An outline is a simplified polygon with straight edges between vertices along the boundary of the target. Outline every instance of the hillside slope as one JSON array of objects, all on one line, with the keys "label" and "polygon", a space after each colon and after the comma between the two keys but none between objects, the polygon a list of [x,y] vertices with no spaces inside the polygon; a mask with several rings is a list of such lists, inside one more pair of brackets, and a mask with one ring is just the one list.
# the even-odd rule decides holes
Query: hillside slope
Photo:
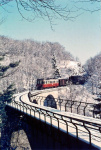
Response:
[{"label": "hillside slope", "polygon": [[101,53],[100,53],[94,57],[89,59],[86,63],[84,67],[86,71],[88,76],[89,76],[87,83],[87,87],[89,90],[90,91],[94,94],[97,93],[101,92],[101,89],[99,89],[101,85]]},{"label": "hillside slope", "polygon": [[57,64],[60,64],[61,61],[74,61],[74,59],[72,55],[69,52],[65,51],[64,47],[62,46],[58,43],[52,43],[50,42],[42,43],[31,40],[22,40],[24,41],[10,39],[2,36],[0,38],[0,53],[6,53],[5,59],[3,63],[2,61],[2,64],[6,65],[10,63],[11,62],[18,61],[20,60],[21,62],[18,68],[12,75],[8,77],[3,79],[0,84],[3,85],[0,87],[5,87],[8,85],[6,84],[15,83],[16,88],[19,92],[25,90],[27,90],[32,87],[32,88],[35,87],[36,82],[35,84],[37,78],[40,78],[53,77],[53,75],[52,62],[51,64],[53,54],[55,54],[56,60],[57,60]]}]

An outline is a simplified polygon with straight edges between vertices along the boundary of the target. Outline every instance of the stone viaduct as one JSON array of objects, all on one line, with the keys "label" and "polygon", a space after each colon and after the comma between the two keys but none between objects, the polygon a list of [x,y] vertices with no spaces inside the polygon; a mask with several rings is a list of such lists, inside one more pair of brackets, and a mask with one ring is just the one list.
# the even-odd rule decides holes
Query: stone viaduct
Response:
[{"label": "stone viaduct", "polygon": [[52,89],[47,89],[34,92],[29,93],[28,96],[31,102],[35,103],[39,105],[46,106],[58,109],[60,108],[59,104],[58,93],[59,92],[58,88],[54,88]]}]

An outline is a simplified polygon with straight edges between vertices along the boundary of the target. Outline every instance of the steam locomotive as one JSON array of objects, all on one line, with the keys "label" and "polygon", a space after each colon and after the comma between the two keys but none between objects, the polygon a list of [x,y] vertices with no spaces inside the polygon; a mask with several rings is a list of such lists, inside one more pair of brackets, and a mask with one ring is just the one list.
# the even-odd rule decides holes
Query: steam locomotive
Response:
[{"label": "steam locomotive", "polygon": [[69,78],[63,79],[62,78],[56,79],[49,79],[51,78],[45,79],[37,79],[36,89],[39,90],[49,88],[53,88],[58,87],[65,86],[69,84],[79,84],[83,85],[85,82],[85,78],[82,76],[70,76]]}]

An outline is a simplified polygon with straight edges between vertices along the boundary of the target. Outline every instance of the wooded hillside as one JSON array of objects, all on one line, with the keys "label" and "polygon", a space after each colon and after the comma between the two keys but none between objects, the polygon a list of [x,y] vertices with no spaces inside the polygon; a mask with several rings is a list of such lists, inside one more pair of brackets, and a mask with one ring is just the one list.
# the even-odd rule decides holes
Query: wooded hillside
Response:
[{"label": "wooded hillside", "polygon": [[13,73],[10,76],[3,79],[2,80],[0,84],[1,84],[2,89],[8,85],[9,84],[14,83],[18,93],[18,91],[20,92],[24,90],[28,90],[30,88],[34,88],[36,83],[35,83],[37,78],[40,78],[53,77],[53,75],[52,62],[51,64],[53,54],[55,54],[55,55],[57,62],[58,63],[63,60],[72,60],[73,62],[74,58],[73,57],[69,52],[65,51],[64,47],[62,46],[58,43],[45,42],[41,43],[33,40],[25,40],[19,41],[21,40],[15,40],[1,36],[0,37],[0,53],[6,53],[4,61],[3,60],[2,64],[6,65],[10,63],[10,62],[19,61],[19,60],[21,61],[19,65],[18,69],[13,69]]},{"label": "wooded hillside", "polygon": [[99,91],[99,87],[101,83],[101,53],[100,53],[94,57],[89,59],[86,63],[84,67],[89,77],[87,83],[89,87],[90,91],[91,89],[93,93],[99,92],[98,93],[101,92],[101,91]]}]

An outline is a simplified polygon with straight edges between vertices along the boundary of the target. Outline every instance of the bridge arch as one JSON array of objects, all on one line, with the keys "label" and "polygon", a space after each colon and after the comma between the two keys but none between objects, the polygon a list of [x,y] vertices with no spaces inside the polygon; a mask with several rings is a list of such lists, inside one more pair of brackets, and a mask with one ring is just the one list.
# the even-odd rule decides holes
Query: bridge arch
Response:
[{"label": "bridge arch", "polygon": [[47,96],[44,101],[44,106],[45,106],[57,109],[57,105],[54,97],[53,98],[53,94],[52,96],[51,94]]}]

